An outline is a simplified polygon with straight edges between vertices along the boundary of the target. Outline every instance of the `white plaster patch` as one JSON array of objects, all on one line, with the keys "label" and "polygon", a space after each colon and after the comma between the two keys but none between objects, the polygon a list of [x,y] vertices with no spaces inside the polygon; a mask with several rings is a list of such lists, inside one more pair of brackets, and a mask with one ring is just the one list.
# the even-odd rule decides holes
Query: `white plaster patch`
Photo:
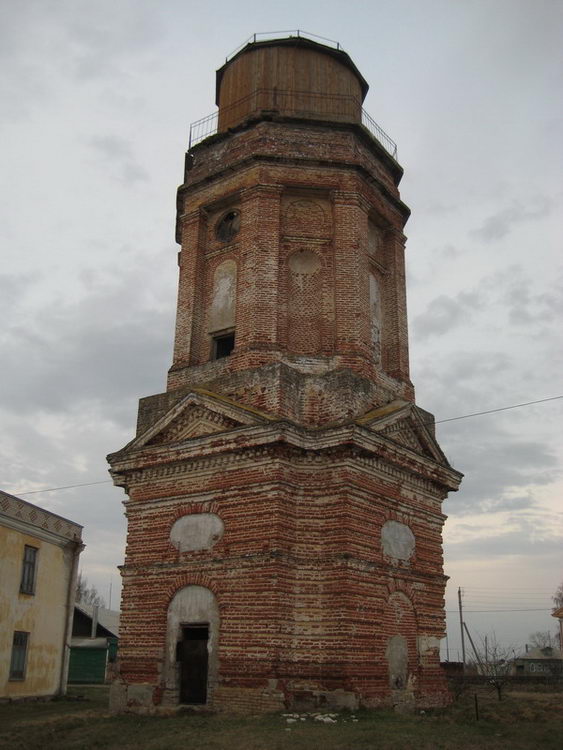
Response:
[{"label": "white plaster patch", "polygon": [[403,689],[407,687],[408,671],[408,649],[406,637],[397,634],[389,638],[386,653],[389,671],[389,684],[394,689]]},{"label": "white plaster patch", "polygon": [[434,651],[439,650],[440,644],[440,639],[434,636],[420,635],[417,640],[419,653],[423,654]]},{"label": "white plaster patch", "polygon": [[381,319],[381,296],[378,282],[374,275],[370,273],[369,278],[370,319],[371,321],[371,335],[373,350],[374,360],[378,363],[380,359]]},{"label": "white plaster patch", "polygon": [[317,254],[310,250],[306,249],[301,249],[291,255],[289,259],[289,266],[292,272],[296,274],[301,274],[310,275],[316,273],[321,267],[321,262]]},{"label": "white plaster patch", "polygon": [[382,546],[384,554],[393,559],[407,561],[412,557],[415,549],[415,538],[409,526],[395,521],[388,521],[382,526],[381,537]]},{"label": "white plaster patch", "polygon": [[235,262],[231,260],[226,260],[217,267],[214,273],[212,299],[209,314],[209,331],[211,332],[235,327],[235,312],[237,269]]},{"label": "white plaster patch", "polygon": [[170,542],[181,552],[185,552],[194,551],[212,548],[217,541],[223,536],[224,530],[224,524],[220,517],[212,513],[199,513],[182,516],[173,525],[170,532]]}]

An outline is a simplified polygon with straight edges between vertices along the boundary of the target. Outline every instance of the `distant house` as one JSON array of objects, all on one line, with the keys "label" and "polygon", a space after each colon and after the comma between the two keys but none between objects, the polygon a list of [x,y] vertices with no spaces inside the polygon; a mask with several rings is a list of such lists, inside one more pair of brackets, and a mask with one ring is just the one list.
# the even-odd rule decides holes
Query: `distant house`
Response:
[{"label": "distant house", "polygon": [[0,490],[0,699],[52,696],[66,692],[67,675],[78,560],[83,547],[81,538],[82,526]]},{"label": "distant house", "polygon": [[559,649],[548,647],[541,648],[539,647],[529,648],[526,645],[526,652],[520,655],[514,659],[514,674],[528,676],[557,676],[563,674],[563,654]]},{"label": "distant house", "polygon": [[116,658],[119,629],[119,612],[92,605],[75,603],[72,631],[70,663],[68,678],[68,683],[93,684],[100,684],[111,681]]}]

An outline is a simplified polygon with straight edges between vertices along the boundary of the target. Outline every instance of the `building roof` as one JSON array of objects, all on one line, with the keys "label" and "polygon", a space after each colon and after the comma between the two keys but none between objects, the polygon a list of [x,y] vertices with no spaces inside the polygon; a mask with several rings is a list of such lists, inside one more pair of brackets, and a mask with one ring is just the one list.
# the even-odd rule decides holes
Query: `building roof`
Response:
[{"label": "building roof", "polygon": [[[119,633],[120,616],[120,612],[102,607],[98,607],[98,623],[113,635],[117,637]],[[91,619],[93,619],[95,605],[80,603],[75,603],[75,608]]]},{"label": "building roof", "polygon": [[44,509],[15,496],[0,490],[0,514],[10,525],[31,527],[35,527],[38,533],[46,532],[70,541],[80,542],[83,526],[75,522]]},{"label": "building roof", "polygon": [[231,57],[216,72],[216,104],[219,105],[219,96],[222,79],[226,68],[235,60],[247,53],[258,48],[280,46],[288,46],[306,48],[321,52],[334,58],[354,73],[358,80],[362,91],[362,101],[364,100],[369,88],[369,85],[348,54],[339,47],[335,48],[315,41],[304,36],[292,36],[286,37],[255,41],[247,43],[243,48],[239,50]]},{"label": "building roof", "polygon": [[563,653],[559,649],[552,647],[547,647],[543,648],[535,647],[530,649],[526,652],[517,656],[516,660],[544,660],[563,659]]},{"label": "building roof", "polygon": [[554,616],[552,617],[563,619],[563,607],[559,607],[552,612],[551,616]]}]

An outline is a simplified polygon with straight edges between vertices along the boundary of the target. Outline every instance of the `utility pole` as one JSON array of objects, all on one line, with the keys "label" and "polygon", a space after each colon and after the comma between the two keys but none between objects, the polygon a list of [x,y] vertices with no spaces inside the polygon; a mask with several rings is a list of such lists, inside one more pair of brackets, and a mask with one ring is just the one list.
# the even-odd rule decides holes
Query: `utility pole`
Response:
[{"label": "utility pole", "polygon": [[463,670],[465,670],[465,663],[466,659],[465,650],[464,629],[463,624],[462,599],[461,587],[458,587],[459,616],[460,620],[461,640],[462,654]]},{"label": "utility pole", "polygon": [[482,665],[482,661],[478,652],[474,644],[473,640],[469,631],[466,624],[464,622],[463,625],[468,637],[475,656],[477,662],[481,667]]}]

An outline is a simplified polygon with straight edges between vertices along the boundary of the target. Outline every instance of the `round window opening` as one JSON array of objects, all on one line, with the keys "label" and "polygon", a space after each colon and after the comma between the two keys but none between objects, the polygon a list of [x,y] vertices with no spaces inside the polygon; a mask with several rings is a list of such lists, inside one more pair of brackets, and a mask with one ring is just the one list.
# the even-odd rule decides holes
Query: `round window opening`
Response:
[{"label": "round window opening", "polygon": [[232,241],[238,232],[240,227],[240,212],[237,210],[230,210],[221,217],[216,226],[216,236],[218,240],[225,243]]}]

